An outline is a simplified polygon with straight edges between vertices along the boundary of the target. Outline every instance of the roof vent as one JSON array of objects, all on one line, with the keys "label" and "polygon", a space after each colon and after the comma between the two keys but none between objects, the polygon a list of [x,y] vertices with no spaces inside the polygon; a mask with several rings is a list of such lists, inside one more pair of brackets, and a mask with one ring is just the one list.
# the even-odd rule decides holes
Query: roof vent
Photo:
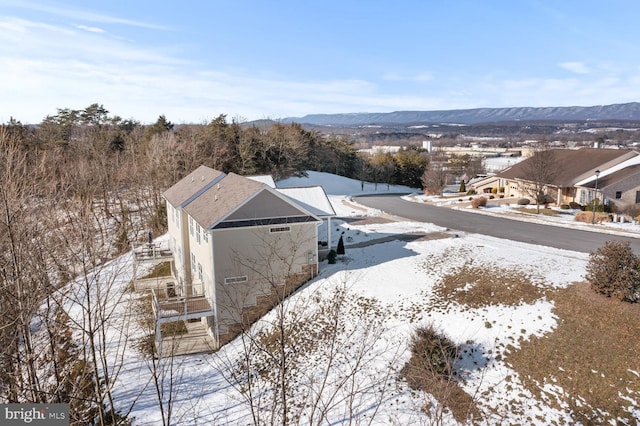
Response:
[{"label": "roof vent", "polygon": [[217,188],[219,191],[220,187],[220,183],[217,184]]},{"label": "roof vent", "polygon": [[191,179],[192,182],[194,182],[194,176],[192,176]]},{"label": "roof vent", "polygon": [[201,176],[201,181],[204,181],[204,175]]},{"label": "roof vent", "polygon": [[218,196],[216,195],[215,194],[214,201],[218,201]]}]

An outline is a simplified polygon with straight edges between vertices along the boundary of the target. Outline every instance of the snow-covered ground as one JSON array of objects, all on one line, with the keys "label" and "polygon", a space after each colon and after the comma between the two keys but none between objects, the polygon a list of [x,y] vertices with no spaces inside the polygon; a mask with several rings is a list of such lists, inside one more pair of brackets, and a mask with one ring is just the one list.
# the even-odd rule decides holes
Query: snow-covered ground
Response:
[{"label": "snow-covered ground", "polygon": [[[564,287],[583,278],[588,254],[535,246],[473,234],[459,234],[455,237],[396,240],[355,248],[350,245],[397,234],[413,233],[436,234],[444,230],[431,224],[408,222],[385,222],[376,218],[382,213],[356,204],[348,196],[365,193],[412,192],[410,188],[376,186],[324,173],[309,172],[309,176],[279,182],[278,186],[301,186],[322,185],[329,196],[338,216],[349,220],[334,220],[336,238],[343,234],[348,239],[346,255],[335,264],[321,263],[319,276],[307,284],[286,302],[292,307],[309,306],[308,301],[329,300],[341,290],[349,294],[343,327],[347,329],[341,339],[342,356],[360,357],[363,362],[352,383],[389,374],[379,393],[363,391],[359,399],[340,400],[329,411],[331,424],[367,422],[372,419],[372,424],[430,424],[434,422],[421,409],[427,405],[435,416],[438,407],[430,396],[410,391],[397,380],[397,375],[409,355],[407,348],[409,337],[418,325],[432,324],[447,334],[457,343],[474,346],[485,362],[473,367],[474,355],[463,361],[470,365],[463,388],[469,393],[483,396],[477,402],[489,424],[559,424],[572,422],[567,413],[535,398],[520,382],[516,374],[497,356],[508,344],[517,347],[519,340],[549,332],[557,325],[552,303],[544,298],[514,306],[493,305],[474,308],[454,303],[441,310],[431,304],[435,288],[447,273],[469,261],[475,266],[488,268],[494,265],[532,271],[544,287]],[[251,410],[238,391],[238,384],[229,378],[233,365],[243,354],[242,340],[236,339],[216,353],[178,357],[174,361],[174,381],[173,424],[252,424]],[[149,364],[130,344],[124,352],[123,365],[117,378],[116,403],[120,412],[129,412],[136,425],[162,424],[156,392],[150,380]],[[305,368],[300,370],[300,381],[313,387],[312,377],[321,377],[325,371],[336,384],[341,374],[318,355],[323,351],[304,354]],[[132,321],[127,330],[131,339],[141,338],[144,333]],[[115,345],[109,349],[115,353],[121,327],[114,327],[111,336]],[[255,326],[256,330],[268,326],[274,315],[273,311]],[[131,275],[121,274],[117,282],[124,292]],[[131,260],[131,254],[111,262],[116,268]],[[517,413],[504,412],[504,408],[516,404],[522,409]],[[443,424],[456,424],[450,414],[444,413]],[[323,392],[339,392],[340,388],[327,386]],[[376,336],[364,352],[363,341]],[[365,324],[376,324],[375,330],[363,330]],[[369,217],[370,221],[355,222],[355,217]],[[122,303],[123,314],[126,318],[127,303]],[[364,300],[370,310],[355,302]]]}]

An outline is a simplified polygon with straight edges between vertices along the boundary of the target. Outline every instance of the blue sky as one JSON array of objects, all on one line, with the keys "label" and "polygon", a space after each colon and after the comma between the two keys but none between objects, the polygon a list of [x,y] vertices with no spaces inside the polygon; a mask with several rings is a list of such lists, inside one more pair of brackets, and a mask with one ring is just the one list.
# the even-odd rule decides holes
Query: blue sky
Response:
[{"label": "blue sky", "polygon": [[38,122],[62,108],[81,109],[98,102],[115,115],[152,123],[161,113],[174,123],[202,123],[222,114],[237,120],[294,117],[315,113],[384,112],[403,110],[441,110],[484,107],[594,105],[640,101],[640,2],[633,0],[500,1],[496,0],[350,1],[284,1],[246,0],[161,2],[141,0],[85,1],[0,0],[0,123],[13,117],[25,123]]}]

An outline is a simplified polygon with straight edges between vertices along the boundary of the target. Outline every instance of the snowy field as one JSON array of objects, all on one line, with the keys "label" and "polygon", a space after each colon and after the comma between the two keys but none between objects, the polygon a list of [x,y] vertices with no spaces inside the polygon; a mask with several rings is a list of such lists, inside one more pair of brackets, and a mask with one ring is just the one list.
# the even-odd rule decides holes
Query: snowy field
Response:
[{"label": "snowy field", "polygon": [[[333,236],[348,239],[346,253],[336,264],[321,263],[319,276],[307,284],[287,301],[287,309],[313,311],[313,307],[332,300],[339,294],[346,294],[338,339],[340,350],[331,364],[327,359],[326,346],[299,352],[302,365],[295,381],[301,399],[310,388],[318,394],[315,400],[325,402],[330,424],[376,424],[385,425],[434,424],[436,417],[441,424],[457,424],[450,414],[441,410],[433,398],[421,392],[412,392],[398,378],[398,373],[410,355],[406,343],[417,326],[431,324],[444,332],[459,344],[475,348],[461,362],[466,372],[463,388],[471,395],[483,395],[476,402],[488,424],[564,424],[572,422],[568,413],[534,397],[520,382],[517,374],[500,359],[507,346],[516,347],[521,340],[553,331],[557,319],[552,312],[553,304],[543,297],[530,303],[473,307],[450,302],[445,308],[434,303],[434,291],[446,274],[471,261],[474,266],[490,268],[494,265],[533,272],[540,287],[561,288],[583,279],[588,254],[529,245],[472,234],[408,240],[394,240],[376,244],[374,240],[398,234],[417,233],[428,235],[441,234],[444,230],[431,224],[408,222],[380,222],[381,213],[353,203],[348,196],[364,193],[411,192],[410,188],[376,186],[322,173],[310,172],[308,178],[293,178],[280,182],[278,186],[299,186],[322,185],[329,196],[339,219],[334,220]],[[175,357],[170,381],[165,371],[163,403],[172,409],[172,424],[254,424],[250,405],[238,390],[241,384],[233,380],[233,368],[246,352],[245,341],[238,338],[216,353]],[[125,350],[116,348],[121,340],[122,322],[116,322],[110,335],[114,357],[123,352],[123,364],[117,378],[115,405],[121,413],[129,412],[136,425],[162,425],[157,393],[151,378],[150,365],[130,343]],[[127,265],[132,255],[126,255],[109,263],[120,271],[117,282],[124,292],[131,278]],[[356,361],[360,364],[349,381],[351,388],[360,391],[357,397],[344,395],[343,367]],[[141,339],[144,333],[134,321],[130,321],[125,331],[130,339]],[[254,326],[255,332],[269,327],[275,316],[273,311]],[[256,392],[271,396],[264,382],[256,381]],[[516,413],[505,412],[503,408],[515,404],[522,408]],[[129,318],[129,304],[122,302],[122,318]],[[370,245],[358,249],[348,246],[369,241]],[[318,387],[318,377],[326,380],[327,386]],[[424,413],[423,407],[429,407],[430,416]],[[353,221],[365,217],[370,221]]]}]

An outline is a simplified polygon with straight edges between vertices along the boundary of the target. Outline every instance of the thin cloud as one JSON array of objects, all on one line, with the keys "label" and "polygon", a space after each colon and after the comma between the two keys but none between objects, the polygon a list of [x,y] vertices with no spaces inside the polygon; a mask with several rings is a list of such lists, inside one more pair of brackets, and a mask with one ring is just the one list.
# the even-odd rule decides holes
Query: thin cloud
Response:
[{"label": "thin cloud", "polygon": [[16,1],[8,1],[7,3],[13,7],[28,10],[44,12],[54,15],[73,19],[79,21],[85,21],[109,24],[117,24],[142,28],[160,30],[167,30],[168,28],[164,26],[152,23],[129,19],[103,14],[72,9],[66,7],[46,5],[41,3]]},{"label": "thin cloud", "polygon": [[406,75],[395,73],[391,73],[385,74],[382,78],[387,81],[397,81],[420,82],[426,82],[431,81],[434,79],[433,75],[427,72],[420,73],[411,75]]},{"label": "thin cloud", "polygon": [[558,64],[559,67],[577,74],[589,74],[591,71],[584,62],[563,62]]},{"label": "thin cloud", "polygon": [[97,27],[82,25],[76,25],[76,29],[77,28],[84,31],[95,33],[105,33],[106,31],[104,29]]}]

